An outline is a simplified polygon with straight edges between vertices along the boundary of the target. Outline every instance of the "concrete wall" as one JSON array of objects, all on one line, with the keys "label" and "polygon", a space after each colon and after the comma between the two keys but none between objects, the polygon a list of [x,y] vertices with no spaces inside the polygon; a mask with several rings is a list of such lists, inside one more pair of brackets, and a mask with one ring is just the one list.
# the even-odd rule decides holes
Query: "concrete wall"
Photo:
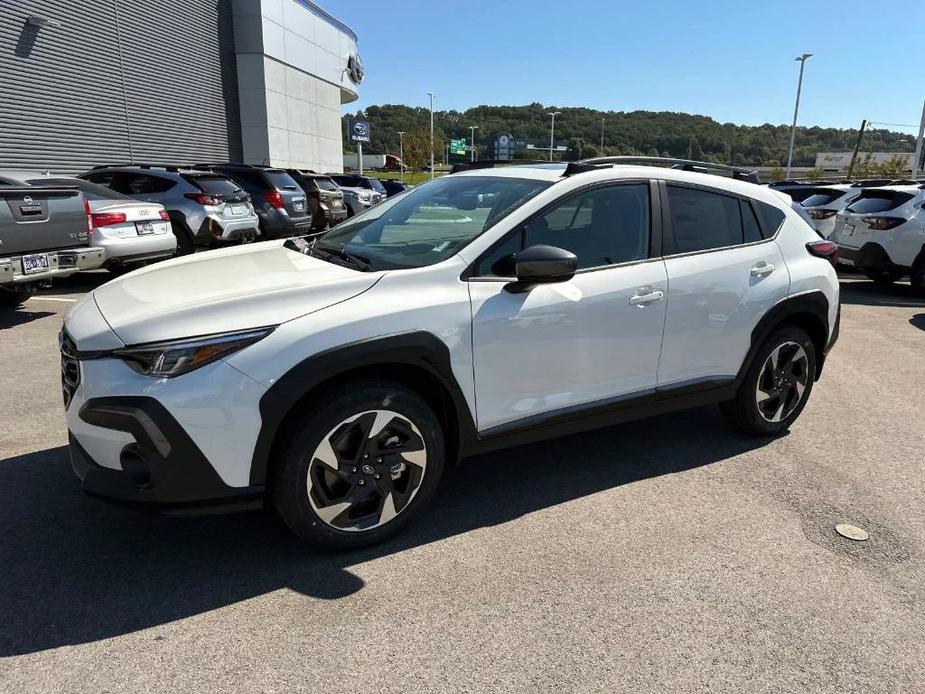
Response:
[{"label": "concrete wall", "polygon": [[342,171],[342,138],[340,105],[357,99],[356,85],[350,80],[347,70],[349,56],[356,52],[356,37],[350,29],[308,0],[234,0],[235,43],[240,101],[243,157],[245,162],[326,171]]}]

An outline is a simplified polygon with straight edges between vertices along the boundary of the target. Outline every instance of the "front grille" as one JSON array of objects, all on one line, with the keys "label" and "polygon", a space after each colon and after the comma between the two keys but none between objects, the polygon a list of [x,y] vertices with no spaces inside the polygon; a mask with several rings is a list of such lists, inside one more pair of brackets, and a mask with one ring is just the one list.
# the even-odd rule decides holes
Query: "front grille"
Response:
[{"label": "front grille", "polygon": [[59,336],[59,343],[61,355],[61,368],[62,390],[65,409],[66,411],[76,391],[80,384],[80,369],[77,357],[77,349],[72,339],[68,336],[66,332],[62,331]]}]

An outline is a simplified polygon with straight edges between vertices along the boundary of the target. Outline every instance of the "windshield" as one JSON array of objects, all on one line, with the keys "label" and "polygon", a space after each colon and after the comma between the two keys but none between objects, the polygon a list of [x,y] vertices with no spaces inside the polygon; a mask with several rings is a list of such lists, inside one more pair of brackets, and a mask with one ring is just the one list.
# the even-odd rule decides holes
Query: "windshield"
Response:
[{"label": "windshield", "polygon": [[226,195],[231,196],[241,192],[240,186],[228,179],[221,177],[213,177],[201,176],[193,180],[204,192],[216,195]]},{"label": "windshield", "polygon": [[811,195],[802,201],[803,207],[813,207],[828,204],[838,199],[847,194],[847,191],[843,191],[835,189],[818,189],[811,192]]},{"label": "windshield", "polygon": [[376,178],[370,177],[369,181],[373,189],[377,192],[384,194],[388,194],[383,184]]},{"label": "windshield", "polygon": [[899,207],[914,198],[912,194],[896,191],[881,190],[875,191],[869,191],[864,192],[847,208],[848,212],[865,214],[888,211]]},{"label": "windshield", "polygon": [[77,188],[83,193],[84,197],[91,201],[108,200],[123,200],[135,202],[135,199],[122,194],[104,186],[79,179],[71,178],[58,178],[45,177],[37,179],[30,179],[27,183],[38,186],[46,185],[51,186],[63,186]]},{"label": "windshield", "polygon": [[319,189],[332,191],[336,191],[339,189],[336,183],[332,180],[328,178],[315,178],[314,181],[316,185]]},{"label": "windshield", "polygon": [[371,186],[365,178],[357,176],[343,175],[338,175],[330,177],[335,181],[342,186],[361,188],[370,188]]},{"label": "windshield", "polygon": [[271,184],[276,190],[299,190],[299,187],[295,180],[287,173],[283,171],[267,170],[263,173],[265,173]]},{"label": "windshield", "polygon": [[452,256],[493,225],[551,184],[547,181],[500,177],[449,177],[436,179],[374,207],[348,222],[343,223],[319,239],[318,247],[355,254],[367,262],[371,270],[421,267],[440,262]]}]

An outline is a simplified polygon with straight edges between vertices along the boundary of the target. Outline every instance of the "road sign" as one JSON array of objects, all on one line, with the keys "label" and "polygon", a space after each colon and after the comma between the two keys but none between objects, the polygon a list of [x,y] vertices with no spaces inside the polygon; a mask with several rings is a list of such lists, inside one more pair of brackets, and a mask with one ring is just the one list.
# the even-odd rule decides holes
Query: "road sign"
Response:
[{"label": "road sign", "polygon": [[370,126],[368,122],[348,119],[347,124],[349,140],[356,142],[370,142]]},{"label": "road sign", "polygon": [[467,150],[467,145],[465,139],[450,139],[450,153],[455,154],[464,155]]}]

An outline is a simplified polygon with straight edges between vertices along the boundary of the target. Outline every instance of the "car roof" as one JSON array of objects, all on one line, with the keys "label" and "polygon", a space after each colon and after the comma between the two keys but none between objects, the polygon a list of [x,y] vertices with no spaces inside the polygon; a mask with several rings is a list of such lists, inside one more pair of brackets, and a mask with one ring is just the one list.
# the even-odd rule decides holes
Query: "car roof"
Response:
[{"label": "car roof", "polygon": [[632,164],[618,164],[574,174],[565,179],[564,174],[568,165],[564,162],[539,162],[535,164],[522,164],[491,168],[482,168],[466,170],[452,175],[456,176],[522,178],[554,182],[561,180],[578,179],[593,182],[615,181],[633,179],[657,179],[682,183],[686,182],[716,189],[724,190],[777,205],[783,204],[789,207],[789,196],[775,189],[753,183],[715,174],[672,168]]}]

